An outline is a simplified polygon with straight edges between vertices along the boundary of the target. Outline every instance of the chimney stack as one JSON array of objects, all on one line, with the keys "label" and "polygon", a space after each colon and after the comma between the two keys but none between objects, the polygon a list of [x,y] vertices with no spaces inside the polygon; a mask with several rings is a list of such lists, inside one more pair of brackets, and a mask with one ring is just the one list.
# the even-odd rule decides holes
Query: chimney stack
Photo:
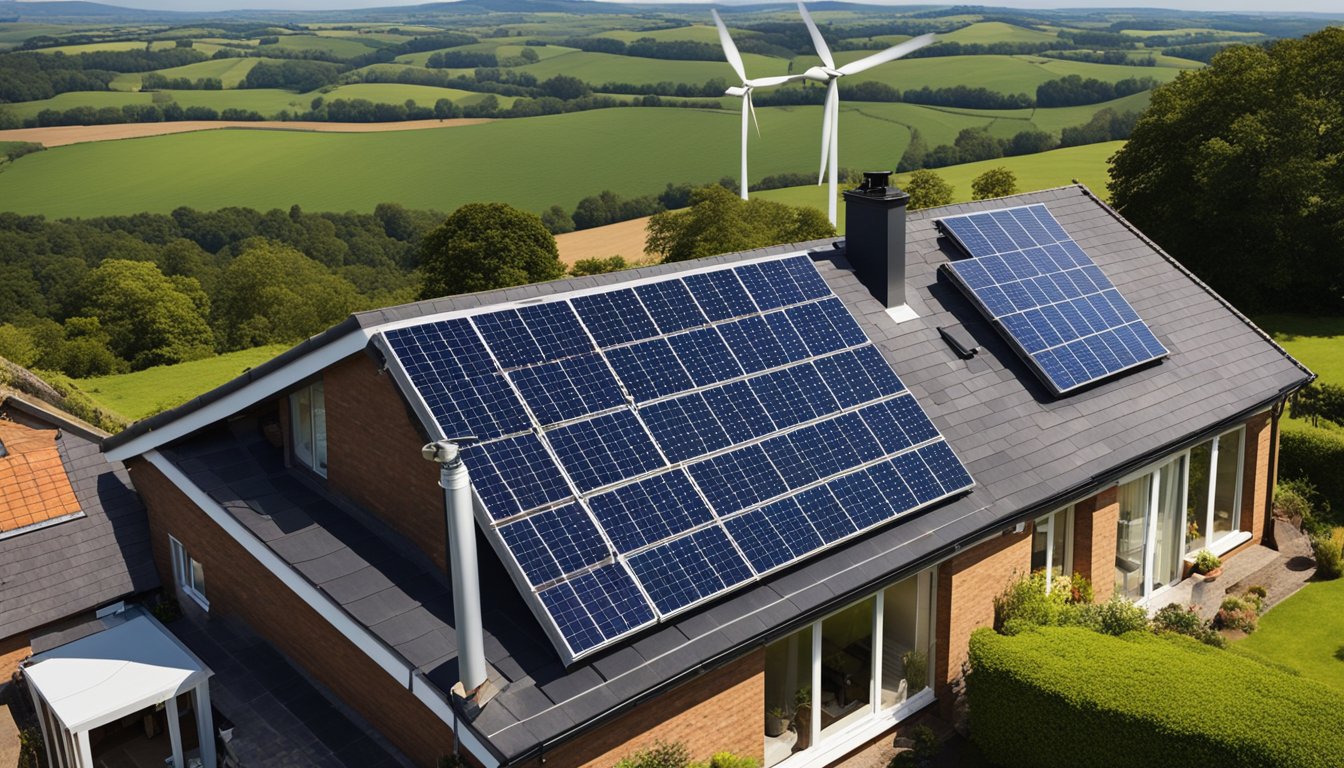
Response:
[{"label": "chimney stack", "polygon": [[910,195],[891,185],[892,171],[870,171],[864,173],[864,180],[857,189],[844,191],[846,206],[846,256],[861,281],[889,311],[905,307],[906,245],[906,207]]}]

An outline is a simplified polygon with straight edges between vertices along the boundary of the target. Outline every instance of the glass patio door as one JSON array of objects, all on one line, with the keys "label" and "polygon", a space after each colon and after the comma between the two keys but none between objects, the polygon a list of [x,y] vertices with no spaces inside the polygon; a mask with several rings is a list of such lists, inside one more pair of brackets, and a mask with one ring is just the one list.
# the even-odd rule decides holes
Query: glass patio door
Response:
[{"label": "glass patio door", "polygon": [[1158,470],[1154,504],[1154,516],[1151,564],[1152,568],[1149,592],[1180,580],[1182,573],[1183,539],[1182,525],[1185,485],[1185,457],[1181,456]]}]

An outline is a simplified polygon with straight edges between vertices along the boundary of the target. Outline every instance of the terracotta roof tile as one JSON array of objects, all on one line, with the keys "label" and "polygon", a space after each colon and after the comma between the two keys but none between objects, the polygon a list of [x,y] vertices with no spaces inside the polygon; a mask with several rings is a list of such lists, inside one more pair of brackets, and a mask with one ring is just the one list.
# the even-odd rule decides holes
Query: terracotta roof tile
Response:
[{"label": "terracotta roof tile", "polygon": [[7,421],[0,421],[0,441],[6,448],[6,455],[0,458],[0,533],[5,533],[79,512],[80,506],[65,470],[56,441],[56,431],[35,429]]}]

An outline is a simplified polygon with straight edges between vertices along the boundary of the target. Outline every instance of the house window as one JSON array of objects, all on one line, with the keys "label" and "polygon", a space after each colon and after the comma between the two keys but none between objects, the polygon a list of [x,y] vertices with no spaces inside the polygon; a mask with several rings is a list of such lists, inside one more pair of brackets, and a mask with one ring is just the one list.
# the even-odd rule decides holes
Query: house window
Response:
[{"label": "house window", "polygon": [[180,590],[189,596],[203,608],[209,611],[209,603],[207,599],[204,572],[201,563],[190,556],[182,544],[175,538],[170,536],[170,541],[173,565],[174,579]]},{"label": "house window", "polygon": [[295,459],[325,478],[327,474],[327,434],[325,420],[325,408],[323,382],[318,381],[294,392],[290,397],[293,453]]},{"label": "house window", "polygon": [[1033,527],[1031,572],[1044,571],[1047,589],[1051,586],[1053,579],[1059,576],[1073,574],[1072,556],[1073,542],[1073,507],[1069,506],[1037,519]]},{"label": "house window", "polygon": [[[838,756],[890,727],[906,712],[929,701],[931,629],[934,577],[931,569],[901,581],[767,646],[765,665],[765,767],[770,768],[803,751],[815,756],[836,751]],[[918,695],[911,707],[902,706]]]}]

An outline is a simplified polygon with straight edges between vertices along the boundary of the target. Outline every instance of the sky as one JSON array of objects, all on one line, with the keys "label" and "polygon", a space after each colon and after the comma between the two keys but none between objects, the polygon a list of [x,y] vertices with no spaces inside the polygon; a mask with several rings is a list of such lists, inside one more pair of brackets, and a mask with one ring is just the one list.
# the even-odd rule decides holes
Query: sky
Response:
[{"label": "sky", "polygon": [[[1192,11],[1283,12],[1304,11],[1342,13],[1341,0],[1214,0],[1162,0],[1142,2],[1129,0],[981,0],[984,5],[1023,8],[1081,8],[1154,7]],[[126,7],[159,10],[210,11],[241,9],[289,10],[338,10],[373,7],[415,5],[417,0],[99,0],[108,4]],[[725,5],[738,4],[750,0],[729,0]],[[663,2],[674,2],[678,0],[659,0]],[[906,3],[879,3],[897,5]],[[54,0],[33,0],[43,2]]]}]

